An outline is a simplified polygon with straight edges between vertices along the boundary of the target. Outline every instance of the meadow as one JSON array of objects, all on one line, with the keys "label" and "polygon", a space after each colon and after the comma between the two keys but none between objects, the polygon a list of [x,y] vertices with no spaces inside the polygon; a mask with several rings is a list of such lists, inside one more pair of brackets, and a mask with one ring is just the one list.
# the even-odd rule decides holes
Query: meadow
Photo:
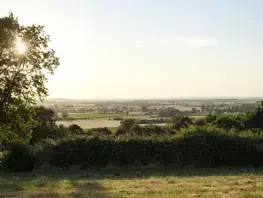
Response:
[{"label": "meadow", "polygon": [[69,113],[69,118],[74,119],[86,119],[101,118],[109,118],[120,117],[123,115],[116,113],[104,113],[106,114],[102,113],[92,112],[90,113]]},{"label": "meadow", "polygon": [[188,168],[170,169],[166,167],[166,169],[158,168],[116,169],[106,169],[93,171],[77,170],[72,169],[68,171],[55,170],[55,169],[41,173],[41,171],[30,173],[0,173],[0,197],[87,197],[118,198],[125,197],[129,198],[140,197],[150,197],[155,198],[164,197],[168,198],[173,197],[227,197],[231,198],[240,197],[263,197],[263,174],[262,169],[256,169],[252,170],[239,168],[233,169],[194,169]]},{"label": "meadow", "polygon": [[110,128],[112,127],[116,127],[120,126],[120,121],[104,119],[96,119],[92,120],[75,120],[61,121],[57,121],[56,124],[59,125],[64,125],[66,127],[71,126],[69,125],[75,124],[79,125],[81,128],[86,129],[102,127],[106,127]]}]

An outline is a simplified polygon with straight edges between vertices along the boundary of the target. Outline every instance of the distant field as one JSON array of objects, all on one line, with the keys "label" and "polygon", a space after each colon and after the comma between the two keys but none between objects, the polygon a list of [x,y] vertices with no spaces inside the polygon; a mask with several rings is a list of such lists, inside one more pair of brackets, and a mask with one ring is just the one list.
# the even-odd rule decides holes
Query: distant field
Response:
[{"label": "distant field", "polygon": [[69,118],[80,119],[98,118],[107,118],[116,117],[120,117],[123,115],[115,113],[111,114],[107,113],[106,114],[102,113],[91,112],[93,113],[71,113],[69,114]]},{"label": "distant field", "polygon": [[199,119],[207,117],[203,115],[198,115],[196,116],[190,115],[189,117],[194,120]]},{"label": "distant field", "polygon": [[177,197],[181,198],[196,197],[201,197],[208,198],[213,197],[217,198],[222,197],[228,198],[251,197],[263,197],[263,177],[261,171],[248,171],[244,169],[233,170],[209,169],[175,169],[171,170],[153,169],[149,168],[145,169],[135,169],[129,170],[125,169],[121,169],[103,170],[99,172],[85,171],[71,171],[67,172],[59,171],[55,171],[48,173],[25,173],[21,174],[7,173],[1,173],[0,178],[0,197],[68,197],[115,198],[129,198],[142,197],[159,198],[163,197],[170,198]]},{"label": "distant field", "polygon": [[96,119],[92,120],[75,120],[61,121],[57,121],[56,124],[59,125],[63,125],[67,127],[73,124],[76,124],[80,126],[81,128],[86,129],[102,127],[110,127],[108,128],[114,127],[118,127],[120,125],[120,121],[111,120],[105,119]]},{"label": "distant field", "polygon": [[[150,118],[152,117],[148,115],[144,115],[137,112],[133,112],[128,115],[121,114],[115,113],[109,113],[103,114],[105,113],[90,112],[92,113],[69,113],[69,118],[78,119],[88,119],[105,118],[114,118],[118,117],[129,118],[146,119],[157,119],[155,118]],[[206,113],[188,113],[189,117],[195,118],[199,118],[207,116],[206,115]]]}]

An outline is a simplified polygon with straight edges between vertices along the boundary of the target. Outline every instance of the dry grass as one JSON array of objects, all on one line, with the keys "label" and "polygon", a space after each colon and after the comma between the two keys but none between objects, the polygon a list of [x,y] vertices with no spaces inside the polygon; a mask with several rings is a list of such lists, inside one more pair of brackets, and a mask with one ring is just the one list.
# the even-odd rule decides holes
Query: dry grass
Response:
[{"label": "dry grass", "polygon": [[103,197],[149,197],[153,198],[168,197],[227,197],[231,198],[240,197],[263,197],[263,176],[261,171],[252,171],[244,173],[243,170],[226,171],[224,170],[197,170],[197,171],[182,169],[175,172],[171,171],[153,170],[150,171],[139,169],[128,172],[118,171],[106,171],[98,173],[89,173],[84,171],[70,172],[59,172],[56,174],[20,174],[9,174],[5,173],[0,176],[0,197]]}]

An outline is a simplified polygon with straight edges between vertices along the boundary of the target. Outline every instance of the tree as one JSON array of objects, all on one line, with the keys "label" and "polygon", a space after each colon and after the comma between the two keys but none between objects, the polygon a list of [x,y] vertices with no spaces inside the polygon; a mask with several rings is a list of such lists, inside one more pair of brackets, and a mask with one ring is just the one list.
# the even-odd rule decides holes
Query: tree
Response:
[{"label": "tree", "polygon": [[143,113],[147,113],[149,111],[147,107],[146,106],[142,106],[141,110],[142,110]]},{"label": "tree", "polygon": [[180,121],[180,120],[184,117],[180,115],[176,115],[172,117],[171,122],[173,124],[175,124]]},{"label": "tree", "polygon": [[72,134],[76,134],[80,135],[84,133],[83,129],[78,125],[77,124],[73,124],[68,127],[68,128]]},{"label": "tree", "polygon": [[134,110],[134,108],[133,107],[129,107],[128,111],[131,112],[135,111]]},{"label": "tree", "polygon": [[177,123],[173,124],[172,128],[177,129],[175,130],[179,130],[181,128],[186,128],[190,125],[193,124],[192,120],[187,116],[185,116],[181,118]]},{"label": "tree", "polygon": [[35,103],[37,99],[43,100],[48,94],[48,90],[45,85],[47,81],[47,74],[53,74],[55,70],[59,65],[59,59],[55,55],[55,51],[49,48],[50,37],[44,33],[44,26],[36,25],[27,26],[19,24],[18,20],[11,12],[8,16],[0,18],[0,122],[4,122],[8,109],[12,106],[22,109]]},{"label": "tree", "polygon": [[36,113],[34,118],[38,121],[38,124],[43,125],[43,124],[47,125],[51,125],[55,124],[55,121],[57,120],[54,119],[55,113],[52,109],[48,108],[43,107],[45,106],[35,107]]},{"label": "tree", "polygon": [[143,131],[142,127],[140,125],[136,124],[134,125],[133,126],[131,130],[132,132],[138,135],[141,135]]},{"label": "tree", "polygon": [[122,109],[124,111],[128,111],[128,107],[127,106],[123,106]]},{"label": "tree", "polygon": [[32,137],[32,139],[34,142],[39,140],[54,136],[57,130],[56,120],[54,119],[55,113],[52,109],[46,108],[43,106],[39,106],[41,107],[35,107],[35,112],[34,119],[37,123],[36,127],[33,128]]},{"label": "tree", "polygon": [[64,118],[64,120],[68,119],[69,115],[67,112],[62,112],[61,116],[63,120]]},{"label": "tree", "polygon": [[205,112],[205,105],[203,103],[201,107],[201,112]]},{"label": "tree", "polygon": [[121,126],[127,133],[131,133],[130,132],[132,128],[136,123],[136,120],[134,119],[124,119],[126,120],[122,120],[121,122]]},{"label": "tree", "polygon": [[108,111],[108,108],[107,107],[103,107],[102,110],[102,111],[105,115]]}]

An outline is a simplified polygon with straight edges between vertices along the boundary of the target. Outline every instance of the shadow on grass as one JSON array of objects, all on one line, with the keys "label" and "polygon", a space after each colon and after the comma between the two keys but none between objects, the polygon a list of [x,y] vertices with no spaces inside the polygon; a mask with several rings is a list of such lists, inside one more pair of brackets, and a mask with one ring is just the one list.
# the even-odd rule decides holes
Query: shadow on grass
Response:
[{"label": "shadow on grass", "polygon": [[83,177],[79,174],[72,174],[60,171],[56,173],[43,173],[39,174],[25,173],[2,173],[0,176],[0,197],[92,197],[111,198],[106,189],[100,184],[99,180]]},{"label": "shadow on grass", "polygon": [[263,175],[263,168],[246,167],[232,168],[187,168],[177,168],[171,167],[153,168],[145,167],[143,168],[112,168],[81,170],[69,170],[65,171],[61,170],[40,172],[30,173],[0,173],[0,197],[95,197],[108,198],[112,197],[103,185],[102,179],[116,180],[129,179],[139,179],[141,178],[146,179],[152,177],[189,177],[193,176],[197,177],[206,176],[223,176],[254,175]]},{"label": "shadow on grass", "polygon": [[94,170],[87,171],[88,175],[96,178],[117,179],[129,179],[138,178],[143,177],[141,178],[156,177],[167,177],[171,176],[178,177],[188,177],[195,176],[193,177],[214,176],[227,176],[236,175],[234,176],[252,174],[259,175],[263,175],[263,167],[233,167],[211,168],[176,168],[168,166],[169,167],[151,168],[147,167],[135,168],[107,168],[94,171]]}]

